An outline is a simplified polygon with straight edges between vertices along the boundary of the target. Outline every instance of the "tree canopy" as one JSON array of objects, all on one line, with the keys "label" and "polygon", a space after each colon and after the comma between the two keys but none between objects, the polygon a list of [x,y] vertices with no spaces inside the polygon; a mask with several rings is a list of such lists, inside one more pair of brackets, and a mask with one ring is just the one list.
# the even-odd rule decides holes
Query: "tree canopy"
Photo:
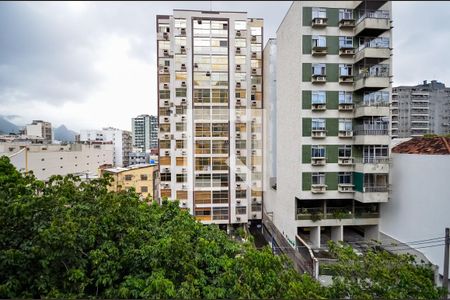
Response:
[{"label": "tree canopy", "polygon": [[186,211],[181,210],[177,202],[149,203],[141,200],[134,190],[123,191],[118,193],[108,191],[109,178],[104,178],[83,182],[73,176],[55,176],[45,183],[36,179],[32,174],[22,175],[11,165],[6,157],[0,157],[0,298],[227,298],[281,298],[286,299],[349,298],[438,298],[439,292],[433,284],[430,268],[415,265],[409,257],[398,257],[375,251],[361,257],[355,255],[350,247],[331,245],[332,253],[340,260],[334,267],[337,275],[331,287],[325,287],[308,275],[297,273],[285,256],[275,256],[268,247],[257,251],[252,244],[235,242],[215,225],[204,225],[197,221]]}]

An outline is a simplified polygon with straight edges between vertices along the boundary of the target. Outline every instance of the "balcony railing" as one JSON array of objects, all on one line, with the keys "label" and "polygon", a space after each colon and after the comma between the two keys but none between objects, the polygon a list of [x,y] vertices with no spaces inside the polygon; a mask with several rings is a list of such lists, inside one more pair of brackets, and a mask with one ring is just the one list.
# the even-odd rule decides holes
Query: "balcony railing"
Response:
[{"label": "balcony railing", "polygon": [[360,10],[358,13],[359,17],[357,21],[357,23],[358,23],[367,18],[376,19],[389,19],[390,17],[389,11],[387,10]]},{"label": "balcony railing", "polygon": [[384,78],[389,77],[389,69],[385,69],[387,70],[378,71],[374,71],[370,70],[369,72],[361,72],[356,75],[356,78],[357,80],[365,78]]},{"label": "balcony railing", "polygon": [[380,126],[362,125],[357,125],[355,131],[354,129],[354,134],[357,135],[388,135],[388,126]]},{"label": "balcony railing", "polygon": [[363,43],[359,46],[357,50],[358,52],[366,48],[389,48],[389,38],[379,37],[371,39],[365,39]]},{"label": "balcony railing", "polygon": [[355,163],[362,164],[389,164],[390,162],[390,158],[388,157],[358,157],[360,158],[355,158]]},{"label": "balcony railing", "polygon": [[381,193],[388,192],[388,186],[364,186],[363,188],[363,192],[366,193]]}]

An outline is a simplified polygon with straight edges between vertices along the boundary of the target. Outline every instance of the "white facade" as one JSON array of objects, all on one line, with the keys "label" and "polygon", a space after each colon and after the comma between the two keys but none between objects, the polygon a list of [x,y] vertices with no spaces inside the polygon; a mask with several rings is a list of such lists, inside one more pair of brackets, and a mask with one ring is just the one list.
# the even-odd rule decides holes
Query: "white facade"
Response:
[{"label": "white facade", "polygon": [[[413,154],[392,153],[392,161],[391,174],[392,190],[390,202],[381,205],[380,231],[404,243],[441,237],[443,238],[433,243],[421,244],[412,244],[411,248],[436,245],[444,243],[445,228],[450,226],[450,155],[435,155]],[[439,273],[443,275],[444,246],[416,249],[421,252],[434,264],[439,265]]]},{"label": "white facade", "polygon": [[[329,239],[346,240],[346,232],[363,229],[363,237],[369,239],[378,237],[379,203],[388,201],[389,118],[390,86],[389,78],[392,74],[390,50],[391,40],[391,4],[387,1],[294,1],[277,31],[276,46],[276,126],[275,140],[276,148],[276,198],[265,198],[265,206],[275,225],[290,241],[295,241],[298,234],[315,248],[323,247]],[[265,60],[265,69],[270,68],[269,61]],[[335,216],[343,213],[345,217],[341,219]],[[317,220],[312,220],[315,214],[321,217]],[[379,41],[383,42],[383,50],[379,46]],[[266,82],[272,81],[265,77]]]},{"label": "white facade", "polygon": [[81,130],[80,135],[80,142],[100,141],[105,142],[112,142],[114,146],[114,152],[113,165],[117,167],[122,167],[126,166],[126,161],[128,157],[128,154],[131,150],[128,132],[119,129],[108,127],[110,128],[104,128],[101,130]]},{"label": "white facade", "polygon": [[182,207],[187,209],[200,220],[205,223],[234,224],[246,223],[250,220],[259,220],[262,216],[262,101],[262,34],[263,20],[248,18],[245,12],[218,12],[175,10],[172,16],[157,16],[158,31],[159,159],[161,180],[159,196],[180,200]]},{"label": "white facade", "polygon": [[34,136],[43,138],[45,143],[51,143],[54,139],[54,134],[51,123],[42,121],[40,120],[33,120],[32,124],[30,124],[26,125],[25,129],[26,131],[26,135],[30,136]]},{"label": "white facade", "polygon": [[0,143],[0,156],[4,155],[9,157],[12,163],[19,171],[24,172],[32,171],[38,180],[47,180],[51,175],[88,174],[94,175],[98,173],[98,169],[101,165],[112,164],[113,160],[113,144],[95,144],[89,145],[81,144],[59,145],[52,144],[42,145],[32,145],[25,143]]}]

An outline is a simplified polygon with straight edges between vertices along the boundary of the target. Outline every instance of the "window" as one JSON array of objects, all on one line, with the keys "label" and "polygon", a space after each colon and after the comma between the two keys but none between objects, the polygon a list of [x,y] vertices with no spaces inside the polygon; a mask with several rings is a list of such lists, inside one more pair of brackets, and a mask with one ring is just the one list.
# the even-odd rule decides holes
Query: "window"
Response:
[{"label": "window", "polygon": [[326,47],[326,37],[324,36],[312,36],[312,46],[313,48],[318,47]]},{"label": "window", "polygon": [[340,36],[339,39],[339,48],[353,48],[353,37],[349,36]]},{"label": "window", "polygon": [[176,130],[177,132],[186,131],[187,125],[186,123],[176,123]]},{"label": "window", "polygon": [[187,182],[187,175],[185,174],[176,174],[176,182],[179,183],[183,183]]},{"label": "window", "polygon": [[363,97],[363,101],[365,105],[373,105],[388,104],[389,102],[389,92],[385,91],[379,91],[375,92],[370,92],[372,93],[366,92]]},{"label": "window", "polygon": [[326,18],[326,8],[322,8],[314,7],[312,9],[312,19],[321,18]]},{"label": "window", "polygon": [[182,149],[186,148],[186,141],[184,140],[176,140],[176,149]]},{"label": "window", "polygon": [[352,184],[352,173],[350,172],[338,172],[338,183],[341,184]]},{"label": "window", "polygon": [[243,189],[245,190],[236,190],[236,198],[246,198],[247,190]]},{"label": "window", "polygon": [[213,157],[212,160],[212,169],[215,170],[228,170],[227,158],[225,157],[218,157],[220,158]]},{"label": "window", "polygon": [[242,182],[246,181],[246,174],[244,173],[237,173],[239,174],[235,174],[235,181],[238,182]]},{"label": "window", "polygon": [[171,173],[161,173],[160,175],[161,181],[171,181]]},{"label": "window", "polygon": [[324,146],[312,145],[311,150],[311,157],[314,158],[320,158],[325,157],[326,151],[325,153],[325,148]]},{"label": "window", "polygon": [[325,76],[326,72],[326,65],[324,64],[313,64],[312,67],[312,75],[315,76]]},{"label": "window", "polygon": [[147,193],[148,191],[148,187],[147,186],[143,186],[140,188],[140,192],[143,193]]},{"label": "window", "polygon": [[364,146],[363,151],[363,162],[366,163],[374,163],[380,159],[387,159],[389,150],[387,145],[370,145],[368,146]]},{"label": "window", "polygon": [[187,89],[185,88],[176,88],[176,97],[186,97]]},{"label": "window", "polygon": [[246,214],[247,210],[246,212],[246,206],[236,206],[236,214],[239,215]]},{"label": "window", "polygon": [[198,141],[195,141],[195,154],[210,154],[211,150],[211,142],[209,141],[205,141],[199,140],[201,141],[196,140]]},{"label": "window", "polygon": [[344,91],[339,91],[339,104],[351,104],[353,103],[352,98],[352,92]]},{"label": "window", "polygon": [[214,174],[211,176],[213,176],[212,181],[213,179],[213,187],[228,187],[228,174]]},{"label": "window", "polygon": [[211,185],[211,175],[209,174],[197,174],[195,177],[195,187],[210,187]]},{"label": "window", "polygon": [[176,114],[185,115],[187,111],[187,108],[184,106],[176,106]]},{"label": "window", "polygon": [[246,149],[246,140],[236,140],[236,149]]},{"label": "window", "polygon": [[262,204],[260,203],[252,203],[251,208],[251,209],[253,212],[262,211]]},{"label": "window", "polygon": [[312,119],[312,130],[323,130],[324,132],[325,128],[325,119]]},{"label": "window", "polygon": [[339,67],[339,76],[353,76],[353,66],[350,64],[340,64]]},{"label": "window", "polygon": [[352,131],[352,119],[339,119],[339,131],[343,131],[347,132]]},{"label": "window", "polygon": [[228,203],[228,191],[213,191],[213,203]]},{"label": "window", "polygon": [[314,104],[325,104],[326,102],[326,92],[324,91],[312,91],[311,98],[311,103]]},{"label": "window", "polygon": [[227,154],[228,152],[228,141],[222,141],[218,140],[220,141],[212,141],[212,153],[215,154]]},{"label": "window", "polygon": [[325,173],[321,172],[322,173],[312,173],[312,184],[325,184]]},{"label": "window", "polygon": [[195,170],[198,171],[210,171],[211,169],[210,165],[211,163],[211,158],[207,157],[196,157],[195,160]]},{"label": "window", "polygon": [[353,10],[349,9],[340,9],[339,12],[339,20],[353,20]]},{"label": "window", "polygon": [[213,208],[213,220],[227,220],[228,218],[228,208]]},{"label": "window", "polygon": [[212,136],[215,137],[224,137],[228,136],[228,123],[213,123],[212,126]]},{"label": "window", "polygon": [[339,146],[338,151],[338,157],[351,157],[352,155],[352,146],[350,145],[346,145],[342,146]]},{"label": "window", "polygon": [[125,175],[124,179],[125,177],[125,181],[131,181],[133,177],[133,175]]},{"label": "window", "polygon": [[195,204],[210,204],[211,202],[211,192],[207,191],[196,191],[195,193],[194,191]]},{"label": "window", "polygon": [[148,176],[145,174],[141,174],[140,177],[141,181],[144,181],[148,180]]}]

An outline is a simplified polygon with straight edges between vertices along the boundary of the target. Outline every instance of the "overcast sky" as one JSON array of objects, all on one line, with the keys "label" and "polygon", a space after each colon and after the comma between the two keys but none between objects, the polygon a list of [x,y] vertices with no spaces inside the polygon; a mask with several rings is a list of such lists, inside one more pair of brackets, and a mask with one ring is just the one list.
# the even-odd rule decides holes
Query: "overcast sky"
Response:
[{"label": "overcast sky", "polygon": [[[246,2],[206,1],[172,2],[0,2],[0,115],[7,116],[14,123],[21,125],[29,122],[33,119],[42,119],[52,122],[54,127],[63,124],[74,130],[99,128],[109,126],[131,130],[131,117],[141,114],[156,114],[156,42],[155,15],[160,14],[171,14],[173,9],[178,8],[209,10],[211,5],[213,10],[228,10],[247,11],[249,17],[263,17],[265,22],[264,40],[273,37],[291,2],[287,1]],[[416,84],[424,80],[438,79],[450,86],[450,19],[450,2],[393,2],[394,85]]]}]

